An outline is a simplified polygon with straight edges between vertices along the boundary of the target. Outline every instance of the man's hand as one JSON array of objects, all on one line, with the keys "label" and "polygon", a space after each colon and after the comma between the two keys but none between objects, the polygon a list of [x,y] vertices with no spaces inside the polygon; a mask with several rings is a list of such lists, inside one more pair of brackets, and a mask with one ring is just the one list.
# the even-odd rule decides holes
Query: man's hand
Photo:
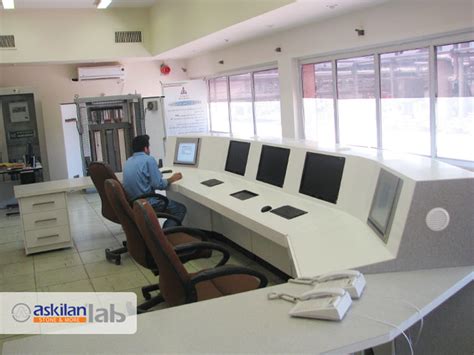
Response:
[{"label": "man's hand", "polygon": [[171,177],[167,179],[168,181],[168,183],[172,183],[177,181],[181,179],[182,179],[182,174],[178,172],[179,173],[174,173]]}]

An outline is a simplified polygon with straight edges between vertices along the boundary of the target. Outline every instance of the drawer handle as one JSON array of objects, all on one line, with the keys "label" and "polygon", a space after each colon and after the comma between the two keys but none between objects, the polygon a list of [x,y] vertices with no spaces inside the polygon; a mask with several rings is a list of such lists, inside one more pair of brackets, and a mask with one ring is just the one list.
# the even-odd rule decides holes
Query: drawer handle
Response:
[{"label": "drawer handle", "polygon": [[48,222],[57,221],[57,218],[51,218],[47,219],[39,220],[35,221],[35,223],[39,223]]},{"label": "drawer handle", "polygon": [[44,239],[48,238],[59,237],[59,234],[52,234],[54,235],[50,235],[37,237],[37,240]]},{"label": "drawer handle", "polygon": [[47,201],[49,202],[33,203],[32,205],[33,207],[40,206],[44,205],[55,204],[55,201]]}]

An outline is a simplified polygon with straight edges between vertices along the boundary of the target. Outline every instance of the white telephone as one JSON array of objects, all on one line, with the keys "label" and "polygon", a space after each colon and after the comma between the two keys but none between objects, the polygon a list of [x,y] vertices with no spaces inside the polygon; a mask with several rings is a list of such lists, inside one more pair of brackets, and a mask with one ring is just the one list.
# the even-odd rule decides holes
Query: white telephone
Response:
[{"label": "white telephone", "polygon": [[348,292],[341,288],[317,288],[306,292],[298,297],[299,302],[289,311],[289,314],[294,317],[299,317],[332,320],[342,320],[350,306],[352,301]]},{"label": "white telephone", "polygon": [[344,316],[351,305],[352,301],[348,292],[341,288],[314,288],[314,289],[306,292],[298,296],[294,296],[283,293],[277,293],[273,292],[267,295],[269,299],[282,299],[296,304],[289,312],[290,316],[297,317],[312,318],[330,320],[341,320]]},{"label": "white telephone", "polygon": [[336,271],[310,278],[304,278],[290,279],[289,282],[294,283],[311,285],[316,284],[316,288],[339,287],[348,291],[352,299],[357,299],[361,296],[366,284],[363,274],[356,270],[346,270],[342,271]]}]

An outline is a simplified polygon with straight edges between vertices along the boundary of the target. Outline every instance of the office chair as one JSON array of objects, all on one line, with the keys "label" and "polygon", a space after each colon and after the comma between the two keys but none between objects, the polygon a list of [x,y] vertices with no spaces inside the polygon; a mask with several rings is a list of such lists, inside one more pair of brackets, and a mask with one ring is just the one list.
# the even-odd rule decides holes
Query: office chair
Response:
[{"label": "office chair", "polygon": [[[103,217],[115,223],[120,224],[120,221],[117,217],[105,193],[104,186],[104,182],[108,179],[118,180],[110,166],[102,162],[91,162],[88,167],[88,172],[100,197],[102,206],[101,211]],[[121,254],[128,252],[126,240],[123,243],[123,247],[113,250],[105,249],[106,259],[112,262],[119,266],[121,262]],[[166,213],[165,212],[169,202],[165,196],[153,193],[141,196],[138,198],[155,197],[165,202],[163,212],[158,212],[160,218],[173,219],[179,224],[182,224],[176,217]]]},{"label": "office chair", "polygon": [[150,204],[144,199],[134,201],[133,209],[135,221],[155,262],[160,270],[160,293],[169,306],[175,306],[205,300],[252,290],[267,286],[267,278],[262,274],[248,268],[232,266],[220,266],[195,273],[189,274],[184,267],[176,250],[164,234]]},{"label": "office chair", "polygon": [[[135,222],[132,209],[129,202],[126,198],[125,192],[120,182],[112,179],[105,180],[104,188],[105,193],[110,202],[117,217],[121,224],[126,236],[127,240],[128,251],[132,258],[142,266],[152,271],[156,276],[159,275],[159,269],[149,251]],[[173,227],[164,230],[167,239],[174,249],[182,263],[195,259],[202,258],[208,258],[212,256],[212,251],[215,250],[222,253],[222,257],[217,266],[224,265],[228,260],[230,256],[227,250],[222,246],[212,243],[206,241],[206,233],[202,230],[183,227]],[[138,307],[141,310],[145,310],[154,306],[164,300],[160,295],[151,299],[150,292],[152,291],[159,290],[160,286],[156,284],[143,287],[142,292],[144,296],[148,301]]]}]

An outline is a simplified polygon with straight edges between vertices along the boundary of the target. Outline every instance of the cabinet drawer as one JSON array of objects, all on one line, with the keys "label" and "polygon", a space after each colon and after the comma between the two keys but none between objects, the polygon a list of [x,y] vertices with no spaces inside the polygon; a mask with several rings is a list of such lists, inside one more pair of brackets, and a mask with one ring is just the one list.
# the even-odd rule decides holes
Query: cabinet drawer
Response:
[{"label": "cabinet drawer", "polygon": [[24,214],[32,213],[65,208],[66,204],[65,195],[64,193],[57,193],[53,194],[44,195],[29,197],[18,199],[21,206],[21,213]]},{"label": "cabinet drawer", "polygon": [[49,228],[61,226],[68,224],[67,213],[66,209],[57,210],[42,212],[37,212],[23,215],[23,220],[24,230],[27,231],[45,228]]},{"label": "cabinet drawer", "polygon": [[70,240],[69,228],[66,224],[66,226],[57,227],[53,228],[47,228],[30,231],[25,232],[25,242],[28,248],[32,248],[42,246],[59,243],[62,242],[66,242]]}]

